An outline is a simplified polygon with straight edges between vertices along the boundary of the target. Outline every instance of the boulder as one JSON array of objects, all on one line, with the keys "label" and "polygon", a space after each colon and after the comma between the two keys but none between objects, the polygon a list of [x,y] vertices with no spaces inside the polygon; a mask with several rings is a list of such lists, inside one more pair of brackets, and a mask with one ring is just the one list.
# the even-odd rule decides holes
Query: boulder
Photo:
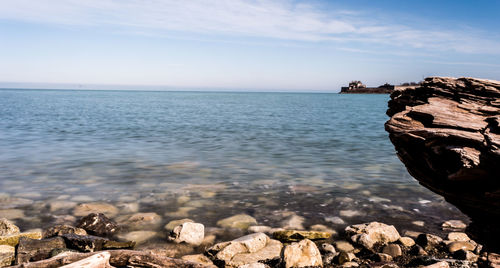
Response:
[{"label": "boulder", "polygon": [[[80,228],[86,230],[89,234],[93,235],[106,237],[114,234],[118,230],[118,226],[115,222],[111,220],[102,213],[92,213],[80,219],[77,225]],[[83,233],[79,235],[84,235]]]},{"label": "boulder", "polygon": [[473,78],[428,77],[419,87],[399,90],[392,93],[387,114],[392,117],[386,122],[385,127],[400,159],[404,163],[410,174],[424,186],[441,195],[448,201],[470,217],[472,221],[469,231],[484,241],[498,247],[495,238],[500,237],[500,230],[491,219],[500,218],[500,182],[498,175],[500,171],[500,113],[500,82]]},{"label": "boulder", "polygon": [[286,246],[283,252],[283,259],[286,268],[295,267],[323,267],[322,258],[320,252],[316,245],[311,240],[305,239],[301,241],[293,243],[290,245]]},{"label": "boulder", "polygon": [[0,221],[0,236],[4,236],[18,234],[20,233],[20,230],[15,224],[8,220],[4,218],[1,218]]},{"label": "boulder", "polygon": [[65,234],[87,235],[87,233],[84,229],[78,228],[68,225],[57,225],[49,228],[44,231],[42,237],[44,238],[48,238],[56,236],[61,236]]},{"label": "boulder", "polygon": [[360,224],[348,226],[345,230],[347,234],[351,236],[352,241],[361,245],[368,249],[372,249],[375,244],[386,244],[397,241],[401,237],[395,227],[391,225],[387,225],[383,223],[375,222]]},{"label": "boulder", "polygon": [[186,222],[182,224],[175,227],[172,231],[169,236],[169,240],[178,243],[184,242],[185,243],[197,246],[203,242],[204,236],[204,224],[199,223]]}]

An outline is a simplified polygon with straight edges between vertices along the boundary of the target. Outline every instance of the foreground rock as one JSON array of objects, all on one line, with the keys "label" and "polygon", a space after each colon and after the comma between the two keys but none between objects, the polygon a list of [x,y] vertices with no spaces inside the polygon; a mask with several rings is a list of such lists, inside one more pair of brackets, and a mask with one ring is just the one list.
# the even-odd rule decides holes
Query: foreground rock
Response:
[{"label": "foreground rock", "polygon": [[107,237],[113,235],[118,229],[118,225],[113,221],[112,221],[103,214],[101,213],[92,213],[80,219],[76,227],[86,230],[90,234],[94,235]]},{"label": "foreground rock", "polygon": [[14,224],[10,221],[4,218],[1,218],[0,221],[0,236],[14,235],[20,233],[20,229]]},{"label": "foreground rock", "polygon": [[348,226],[345,230],[347,234],[351,235],[351,239],[352,241],[361,245],[368,249],[372,249],[375,244],[386,244],[397,241],[401,237],[395,227],[391,225],[387,225],[383,223],[375,222],[360,224],[356,225]]},{"label": "foreground rock", "polygon": [[193,245],[198,246],[203,242],[204,236],[204,225],[200,223],[186,222],[182,224],[175,227],[171,232],[169,236],[169,240],[178,243],[182,243],[182,242]]},{"label": "foreground rock", "polygon": [[293,267],[322,267],[323,265],[322,258],[319,250],[315,244],[311,240],[305,239],[297,243],[293,243],[290,245],[285,247],[283,254],[283,260],[286,268]]},{"label": "foreground rock", "polygon": [[423,185],[442,196],[472,218],[479,234],[488,233],[483,238],[500,238],[500,229],[495,227],[496,222],[491,223],[491,219],[500,218],[500,141],[500,82],[496,81],[471,78],[453,78],[431,77],[426,79],[420,87],[395,91],[391,96],[387,113],[391,118],[385,125],[399,157],[406,166],[411,175]]},{"label": "foreground rock", "polygon": [[213,246],[206,251],[216,265],[228,267],[236,267],[257,262],[263,262],[275,259],[279,259],[282,248],[281,242],[271,239],[263,233],[255,233],[241,237],[232,241],[219,243]]}]

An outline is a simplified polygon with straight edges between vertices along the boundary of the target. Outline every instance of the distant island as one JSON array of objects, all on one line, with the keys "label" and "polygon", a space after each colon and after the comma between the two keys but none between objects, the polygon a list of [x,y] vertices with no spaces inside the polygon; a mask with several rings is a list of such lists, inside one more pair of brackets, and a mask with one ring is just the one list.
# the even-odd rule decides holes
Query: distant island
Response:
[{"label": "distant island", "polygon": [[420,84],[414,82],[408,83],[404,83],[397,86],[386,83],[378,87],[368,87],[360,81],[351,81],[348,87],[341,87],[341,91],[338,93],[345,94],[389,94],[396,90],[400,88],[415,87]]}]

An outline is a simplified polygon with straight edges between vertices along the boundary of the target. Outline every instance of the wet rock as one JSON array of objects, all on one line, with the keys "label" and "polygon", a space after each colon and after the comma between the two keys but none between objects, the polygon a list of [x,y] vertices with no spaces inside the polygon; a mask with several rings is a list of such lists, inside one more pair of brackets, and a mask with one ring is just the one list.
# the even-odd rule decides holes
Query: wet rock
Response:
[{"label": "wet rock", "polygon": [[351,239],[352,241],[361,245],[370,250],[376,243],[385,244],[397,241],[400,237],[399,233],[394,226],[381,223],[377,222],[368,223],[348,226],[345,230],[347,234],[351,235]]},{"label": "wet rock", "polygon": [[19,209],[0,209],[0,217],[3,218],[10,220],[19,219],[21,219],[25,217],[24,211]]},{"label": "wet rock", "polygon": [[145,242],[158,236],[158,233],[153,231],[135,231],[127,233],[118,235],[118,238],[125,240],[132,241],[136,242],[137,245],[142,244]]},{"label": "wet rock", "polygon": [[282,228],[287,229],[291,229],[302,230],[304,229],[303,224],[305,220],[305,218],[294,214],[289,217],[281,222],[281,224]]},{"label": "wet rock", "polygon": [[10,246],[6,245],[0,245],[0,267],[11,266],[11,265],[15,258],[15,247]]},{"label": "wet rock", "polygon": [[421,234],[417,237],[416,242],[417,244],[421,246],[426,250],[430,250],[435,248],[439,246],[443,241],[444,240],[440,237],[436,235],[428,234]]},{"label": "wet rock", "polygon": [[189,219],[185,218],[187,219],[173,220],[167,223],[164,227],[165,230],[169,233],[177,226],[181,225],[186,222],[194,222],[193,220]]},{"label": "wet rock", "polygon": [[202,244],[204,237],[204,225],[200,223],[186,222],[182,224],[175,227],[169,236],[169,240],[178,243],[182,243],[182,242],[196,246]]},{"label": "wet rock", "polygon": [[[118,226],[115,222],[111,220],[102,213],[92,213],[80,219],[77,225],[80,228],[86,230],[89,234],[93,235],[106,237],[114,234],[118,230]],[[78,235],[83,235],[82,233]]]},{"label": "wet rock", "polygon": [[462,250],[472,251],[474,250],[476,246],[473,244],[469,242],[463,241],[455,241],[457,242],[453,242],[448,245],[448,250],[450,253],[454,253],[455,251]]},{"label": "wet rock", "polygon": [[420,256],[426,255],[428,254],[422,247],[418,245],[414,245],[410,250],[409,252],[411,255]]},{"label": "wet rock", "polygon": [[72,263],[67,265],[61,266],[61,268],[104,268],[111,267],[111,266],[109,262],[111,255],[109,252],[102,252]]},{"label": "wet rock", "polygon": [[32,239],[24,237],[20,237],[17,249],[16,264],[20,264],[33,261],[37,261],[51,257],[51,251],[58,248],[65,248],[66,244],[63,238],[59,237],[55,237],[41,240],[36,239]]},{"label": "wet rock", "polygon": [[342,264],[342,267],[348,268],[349,267],[359,267],[359,264],[355,262],[346,262]]},{"label": "wet rock", "polygon": [[301,241],[293,243],[290,245],[286,246],[283,252],[283,259],[286,268],[293,267],[300,267],[317,266],[322,267],[322,260],[321,255],[318,249],[314,243],[311,240],[305,239]]},{"label": "wet rock", "polygon": [[254,217],[244,214],[239,214],[218,221],[216,225],[225,228],[233,228],[246,230],[249,226],[258,224]]},{"label": "wet rock", "polygon": [[396,244],[390,244],[383,247],[382,253],[388,254],[389,255],[394,258],[402,255],[402,251],[400,246]]},{"label": "wet rock", "polygon": [[258,233],[270,233],[270,232],[272,228],[268,226],[256,225],[252,226],[251,225],[248,229],[249,232]]},{"label": "wet rock", "polygon": [[466,234],[462,232],[450,232],[447,237],[449,241],[469,241],[470,239],[467,234]]},{"label": "wet rock", "polygon": [[349,242],[345,241],[335,241],[334,244],[337,251],[342,252],[350,252],[354,251],[354,247]]},{"label": "wet rock", "polygon": [[305,239],[313,240],[317,240],[326,239],[331,237],[331,233],[326,232],[310,231],[287,230],[282,230],[284,231],[278,231],[273,233],[273,238],[274,238],[282,242],[294,242],[299,241]]},{"label": "wet rock", "polygon": [[162,219],[161,216],[156,213],[152,212],[147,212],[149,213],[136,213],[127,218],[122,224],[128,228],[130,230],[156,229],[161,223]]},{"label": "wet rock", "polygon": [[61,210],[69,210],[74,208],[77,204],[76,202],[67,201],[59,200],[54,200],[56,201],[52,201],[48,204],[49,208],[50,211],[53,212]]},{"label": "wet rock", "polygon": [[20,238],[24,237],[26,238],[37,239],[41,239],[42,237],[42,233],[38,231],[36,232],[28,232],[4,236],[0,236],[0,245],[5,245],[14,246],[18,245]]},{"label": "wet rock", "polygon": [[207,268],[217,268],[210,259],[206,256],[202,254],[196,254],[194,255],[186,255],[181,257],[182,260],[184,260],[196,263],[202,264],[208,266]]},{"label": "wet rock", "polygon": [[452,254],[455,259],[468,261],[475,262],[477,261],[479,256],[469,251],[462,249],[456,251]]},{"label": "wet rock", "polygon": [[97,202],[95,203],[84,203],[77,206],[75,208],[73,211],[73,215],[76,216],[80,217],[85,216],[92,213],[102,213],[108,217],[113,217],[117,215],[119,210],[114,206],[110,204],[106,203],[103,203]]},{"label": "wet rock", "polygon": [[411,246],[415,245],[415,241],[412,238],[408,237],[400,237],[399,242],[402,245],[406,247],[413,247]]},{"label": "wet rock", "polygon": [[44,238],[48,238],[56,236],[61,236],[65,234],[87,235],[87,232],[83,229],[75,227],[68,225],[57,225],[51,227],[44,231],[42,237]]},{"label": "wet rock", "polygon": [[4,236],[18,234],[20,233],[20,229],[13,223],[7,219],[5,218],[1,218],[0,221],[0,236]]},{"label": "wet rock", "polygon": [[343,264],[349,262],[350,262],[356,258],[355,254],[351,252],[345,252],[343,251],[339,253],[338,258],[338,263],[342,265]]},{"label": "wet rock", "polygon": [[102,250],[105,242],[109,240],[108,239],[101,237],[89,235],[66,234],[62,236],[66,242],[67,247],[71,249],[75,249],[84,252],[92,252]]},{"label": "wet rock", "polygon": [[464,230],[467,226],[463,221],[459,220],[450,220],[443,222],[442,225],[441,225],[444,230]]}]

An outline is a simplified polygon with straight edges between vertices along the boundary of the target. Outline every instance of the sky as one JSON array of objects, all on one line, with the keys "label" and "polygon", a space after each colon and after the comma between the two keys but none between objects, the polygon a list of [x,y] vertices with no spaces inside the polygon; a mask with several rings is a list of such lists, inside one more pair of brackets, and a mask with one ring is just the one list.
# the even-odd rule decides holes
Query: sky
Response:
[{"label": "sky", "polygon": [[419,81],[428,76],[466,76],[500,80],[500,0],[477,0],[473,1],[445,0],[394,1],[386,0],[307,1],[291,0],[188,0],[181,1],[159,0],[0,0],[0,88],[71,88],[94,89],[223,90],[290,91],[338,91],[351,80],[360,80],[369,86],[377,86],[387,82],[392,84]]}]

